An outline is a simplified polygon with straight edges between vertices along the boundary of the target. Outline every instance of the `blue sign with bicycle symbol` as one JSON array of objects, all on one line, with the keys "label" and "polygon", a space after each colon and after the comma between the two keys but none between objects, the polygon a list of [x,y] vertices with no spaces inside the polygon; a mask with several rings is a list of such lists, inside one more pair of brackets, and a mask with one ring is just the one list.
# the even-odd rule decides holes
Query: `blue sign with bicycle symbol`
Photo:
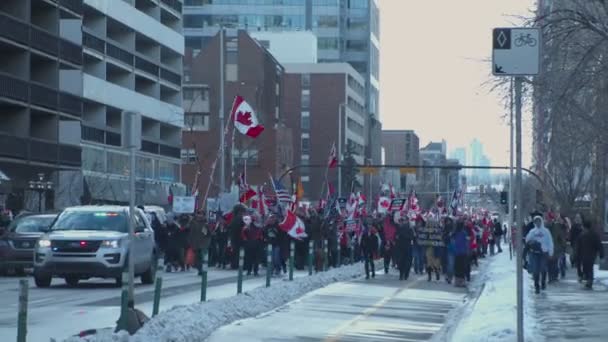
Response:
[{"label": "blue sign with bicycle symbol", "polygon": [[537,28],[495,28],[492,35],[493,39],[492,45],[493,47],[493,74],[497,76],[530,76],[537,75],[540,71],[541,31]]}]

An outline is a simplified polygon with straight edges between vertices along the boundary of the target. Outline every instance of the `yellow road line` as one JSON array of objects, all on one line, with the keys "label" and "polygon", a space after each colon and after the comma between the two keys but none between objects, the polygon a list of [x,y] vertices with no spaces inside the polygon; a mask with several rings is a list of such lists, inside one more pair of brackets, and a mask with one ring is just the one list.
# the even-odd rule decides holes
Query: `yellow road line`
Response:
[{"label": "yellow road line", "polygon": [[384,297],[380,300],[370,307],[364,310],[363,312],[352,319],[342,324],[337,328],[332,331],[324,340],[324,342],[338,342],[348,328],[358,322],[367,318],[373,314],[385,305],[385,304],[398,295],[403,291],[410,288],[424,279],[424,276],[417,279],[403,287],[398,289],[392,294]]}]

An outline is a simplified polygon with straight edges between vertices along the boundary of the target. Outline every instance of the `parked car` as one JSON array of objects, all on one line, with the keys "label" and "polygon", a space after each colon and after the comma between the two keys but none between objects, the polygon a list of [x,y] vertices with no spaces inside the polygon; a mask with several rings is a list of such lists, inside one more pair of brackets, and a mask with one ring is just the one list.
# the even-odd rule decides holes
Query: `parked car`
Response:
[{"label": "parked car", "polygon": [[21,275],[25,273],[25,269],[33,267],[34,259],[34,249],[37,241],[49,228],[55,218],[57,217],[57,213],[39,214],[34,214],[30,213],[19,216],[10,223],[6,230],[0,237],[0,271],[14,270],[16,274]]},{"label": "parked car", "polygon": [[128,266],[128,257],[133,256],[135,265],[135,276],[140,276],[143,284],[152,284],[154,280],[157,266],[157,251],[154,240],[154,233],[143,211],[135,208],[135,237],[133,245],[129,244],[128,227],[129,208],[120,206],[83,206],[67,208],[59,215],[48,232],[39,239],[35,249],[34,278],[37,287],[49,287],[53,277],[63,277],[69,286],[76,286],[81,279],[87,279],[95,277],[108,278],[114,278],[117,285],[121,285],[123,281],[122,275]]}]

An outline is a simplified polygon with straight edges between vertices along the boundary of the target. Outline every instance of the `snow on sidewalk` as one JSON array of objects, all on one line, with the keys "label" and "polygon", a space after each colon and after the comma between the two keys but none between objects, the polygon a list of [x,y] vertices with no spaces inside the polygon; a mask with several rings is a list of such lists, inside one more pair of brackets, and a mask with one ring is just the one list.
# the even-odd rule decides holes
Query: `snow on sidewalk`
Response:
[{"label": "snow on sidewalk", "polygon": [[361,276],[363,267],[360,263],[320,273],[307,277],[297,278],[290,282],[273,283],[269,288],[257,288],[244,294],[222,299],[182,306],[177,306],[163,312],[149,321],[143,328],[131,337],[125,332],[111,335],[107,332],[86,338],[70,338],[64,342],[154,342],[169,341],[173,342],[202,341],[218,328],[238,320],[255,316],[274,309],[291,301],[307,293],[335,282],[349,280]]},{"label": "snow on sidewalk", "polygon": [[[497,255],[482,259],[484,263],[481,267],[480,272],[469,286],[472,293],[481,291],[478,298],[466,304],[461,310],[460,314],[455,314],[455,326],[448,335],[441,338],[446,341],[463,342],[510,342],[516,340],[516,259],[510,260],[509,255],[506,251]],[[527,341],[538,341],[537,326],[532,301],[533,293],[528,274],[524,271],[524,315],[525,319],[524,328]]]}]

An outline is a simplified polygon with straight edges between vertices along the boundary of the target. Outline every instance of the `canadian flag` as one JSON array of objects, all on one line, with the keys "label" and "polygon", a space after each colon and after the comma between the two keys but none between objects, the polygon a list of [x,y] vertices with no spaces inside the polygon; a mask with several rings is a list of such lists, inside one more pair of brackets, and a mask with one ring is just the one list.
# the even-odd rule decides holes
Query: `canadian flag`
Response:
[{"label": "canadian flag", "polygon": [[284,219],[279,225],[280,229],[284,231],[289,235],[295,239],[300,240],[307,237],[304,224],[292,211],[288,210]]},{"label": "canadian flag", "polygon": [[391,202],[389,198],[383,196],[379,198],[378,203],[378,212],[384,214],[382,213],[387,213]]},{"label": "canadian flag", "polygon": [[334,142],[331,149],[330,154],[328,158],[328,168],[331,169],[336,168],[338,165],[338,159],[336,147]]},{"label": "canadian flag", "polygon": [[255,138],[259,136],[264,130],[264,128],[259,122],[255,113],[249,104],[242,97],[237,95],[234,101],[231,113],[231,117],[234,123],[236,129],[241,133],[250,137]]}]

